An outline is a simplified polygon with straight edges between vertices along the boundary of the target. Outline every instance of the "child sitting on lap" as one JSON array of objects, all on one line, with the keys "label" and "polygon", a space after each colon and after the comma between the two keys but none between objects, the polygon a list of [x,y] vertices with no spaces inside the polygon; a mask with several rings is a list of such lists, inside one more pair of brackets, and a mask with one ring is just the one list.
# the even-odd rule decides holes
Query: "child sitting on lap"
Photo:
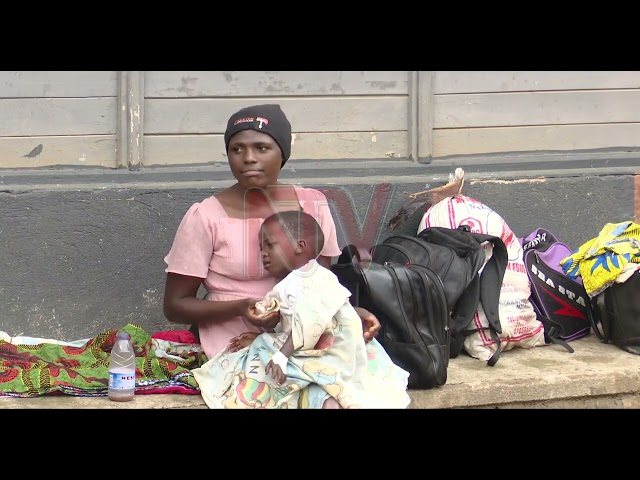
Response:
[{"label": "child sitting on lap", "polygon": [[[323,246],[324,238],[321,228],[313,217],[301,211],[287,211],[274,214],[265,219],[260,230],[260,244],[264,269],[280,280],[255,308],[258,314],[279,310],[281,319],[273,333],[258,334],[247,332],[232,339],[227,349],[193,372],[207,404],[212,408],[322,408],[325,400],[332,399],[341,408],[406,408],[410,402],[406,390],[408,373],[394,365],[375,338],[366,345],[363,339],[362,323],[357,313],[349,302],[350,292],[340,284],[336,276],[317,262],[316,258]],[[367,355],[379,360],[367,363]]]}]

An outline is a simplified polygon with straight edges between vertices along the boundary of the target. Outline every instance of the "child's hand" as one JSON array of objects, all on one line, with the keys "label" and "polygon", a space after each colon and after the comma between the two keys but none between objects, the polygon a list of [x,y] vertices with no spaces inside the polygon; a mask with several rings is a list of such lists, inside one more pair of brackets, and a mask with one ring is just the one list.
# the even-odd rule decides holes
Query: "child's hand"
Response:
[{"label": "child's hand", "polygon": [[252,332],[245,332],[235,337],[230,340],[226,350],[229,352],[235,352],[250,345],[253,341],[259,334]]},{"label": "child's hand", "polygon": [[[284,355],[281,351],[276,351],[272,357],[265,368],[265,372],[269,375],[269,372],[279,385],[285,382],[288,362],[288,357]],[[291,336],[287,340],[289,343]],[[285,346],[286,348],[286,341]]]},{"label": "child's hand", "polygon": [[282,384],[286,378],[285,374],[280,367],[280,366],[273,362],[271,359],[266,366],[265,371],[268,375],[271,372],[272,379],[273,377],[279,385],[283,385]]}]

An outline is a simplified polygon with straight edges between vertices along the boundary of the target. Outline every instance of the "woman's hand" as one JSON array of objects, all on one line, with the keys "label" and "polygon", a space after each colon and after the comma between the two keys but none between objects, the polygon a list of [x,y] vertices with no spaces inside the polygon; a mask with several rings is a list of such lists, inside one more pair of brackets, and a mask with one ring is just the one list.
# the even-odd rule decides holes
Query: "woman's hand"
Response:
[{"label": "woman's hand", "polygon": [[279,311],[273,312],[263,316],[259,315],[255,305],[260,299],[247,298],[241,301],[241,306],[240,315],[242,316],[254,326],[266,329],[272,329],[280,322],[280,315]]},{"label": "woman's hand", "polygon": [[361,307],[354,307],[360,318],[362,322],[363,331],[363,335],[365,343],[369,342],[373,338],[377,335],[381,325],[377,317],[367,310]]}]

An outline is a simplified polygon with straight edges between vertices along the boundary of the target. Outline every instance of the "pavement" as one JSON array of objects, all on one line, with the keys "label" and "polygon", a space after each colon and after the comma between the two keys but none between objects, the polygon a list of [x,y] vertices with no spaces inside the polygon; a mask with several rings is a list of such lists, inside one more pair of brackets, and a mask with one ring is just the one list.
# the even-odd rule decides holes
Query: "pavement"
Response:
[{"label": "pavement", "polygon": [[[503,352],[495,366],[490,367],[484,362],[464,354],[450,360],[445,385],[433,389],[409,391],[411,402],[409,409],[442,409],[549,408],[619,409],[640,408],[640,356],[629,353],[612,344],[603,344],[592,334],[569,344],[576,350],[570,353],[558,345],[538,346],[530,349],[516,348]],[[47,396],[31,398],[0,397],[0,408],[11,409],[208,409],[200,395],[165,394],[135,395],[131,402],[114,402],[105,397]]]}]

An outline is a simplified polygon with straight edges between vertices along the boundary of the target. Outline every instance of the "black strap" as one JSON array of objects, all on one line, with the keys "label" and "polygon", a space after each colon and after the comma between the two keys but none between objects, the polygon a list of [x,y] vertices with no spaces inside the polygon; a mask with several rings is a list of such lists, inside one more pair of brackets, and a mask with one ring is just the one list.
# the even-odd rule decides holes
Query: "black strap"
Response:
[{"label": "black strap", "polygon": [[[496,345],[496,351],[492,355],[487,361],[487,366],[494,366],[497,362],[501,354],[501,341],[499,336],[497,332],[496,332],[490,325],[488,329],[491,337]],[[469,336],[481,330],[487,330],[487,328],[482,329],[471,329],[464,331],[463,336],[465,337]],[[460,344],[460,348],[462,348],[462,343],[464,339],[461,339]]]},{"label": "black strap", "polygon": [[497,362],[500,356],[501,352],[501,341],[499,335],[493,328],[489,328],[491,336],[494,341],[496,346],[496,350],[493,354],[487,361],[487,366],[494,366]]},{"label": "black strap", "polygon": [[508,253],[505,245],[501,238],[486,234],[475,233],[467,231],[468,234],[474,238],[480,244],[486,241],[493,243],[493,249],[491,258],[486,262],[480,275],[477,281],[477,287],[479,290],[479,299],[488,322],[490,334],[496,346],[496,350],[487,361],[487,366],[494,366],[500,358],[501,352],[501,341],[499,335],[502,331],[499,313],[499,302],[500,292],[506,270],[508,259]]},{"label": "black strap", "polygon": [[[419,232],[418,236],[437,244],[446,245],[457,251],[459,255],[468,259],[470,269],[476,272],[483,268],[481,274],[474,277],[460,297],[454,308],[453,319],[455,325],[469,325],[478,308],[478,303],[481,303],[487,319],[491,336],[495,343],[497,349],[487,362],[489,366],[495,365],[501,355],[501,342],[499,336],[502,331],[499,315],[499,303],[500,293],[508,260],[508,254],[506,246],[501,238],[493,235],[471,232],[470,227],[466,225],[461,225],[456,229],[450,229],[443,227],[431,227]],[[492,242],[493,250],[491,258],[485,263],[484,248],[480,245],[485,242]]]},{"label": "black strap", "polygon": [[348,244],[343,248],[341,253],[337,260],[336,264],[337,263],[341,264],[358,263],[359,261],[357,248],[353,244]]},{"label": "black strap", "polygon": [[[563,340],[557,337],[557,330],[555,326],[551,326],[548,332],[545,332],[547,337],[549,341],[553,343],[561,346],[565,348],[569,353],[574,353],[574,349],[570,346]],[[547,322],[546,324],[550,325],[549,320],[543,315],[537,315],[543,318]]]},{"label": "black strap", "polygon": [[[587,306],[587,316],[589,319],[594,334],[601,343],[608,343],[610,339],[610,320],[605,303],[605,291],[596,296],[595,299],[591,299]],[[602,332],[598,326],[598,323],[602,328]]]},{"label": "black strap", "polygon": [[[455,250],[459,256],[466,259],[469,270],[477,272],[484,266],[479,279],[473,278],[464,293],[460,297],[454,308],[454,317],[459,320],[453,322],[457,325],[468,325],[477,310],[477,303],[481,302],[489,323],[497,333],[503,333],[499,317],[499,298],[508,260],[508,253],[502,238],[493,235],[471,232],[467,225],[461,225],[455,229],[443,227],[429,227],[419,232],[418,236],[430,242],[449,247]],[[481,244],[488,241],[493,244],[493,253],[490,259],[485,264],[485,253]]]},{"label": "black strap", "polygon": [[563,347],[570,353],[574,353],[574,349],[568,345],[568,343],[558,338],[551,335],[548,336],[549,341],[555,344],[559,345]]},{"label": "black strap", "polygon": [[502,333],[502,330],[499,315],[499,299],[508,260],[508,253],[504,242],[498,237],[472,233],[480,242],[489,241],[493,244],[493,252],[491,257],[484,267],[480,277],[480,301],[489,323],[494,328],[497,333]]},{"label": "black strap", "polygon": [[533,307],[535,312],[538,320],[540,320],[544,326],[545,330],[545,339],[552,343],[559,345],[566,349],[569,353],[574,353],[574,349],[568,345],[568,343],[558,337],[559,332],[555,325],[551,321],[548,317],[539,312],[537,308]]}]

